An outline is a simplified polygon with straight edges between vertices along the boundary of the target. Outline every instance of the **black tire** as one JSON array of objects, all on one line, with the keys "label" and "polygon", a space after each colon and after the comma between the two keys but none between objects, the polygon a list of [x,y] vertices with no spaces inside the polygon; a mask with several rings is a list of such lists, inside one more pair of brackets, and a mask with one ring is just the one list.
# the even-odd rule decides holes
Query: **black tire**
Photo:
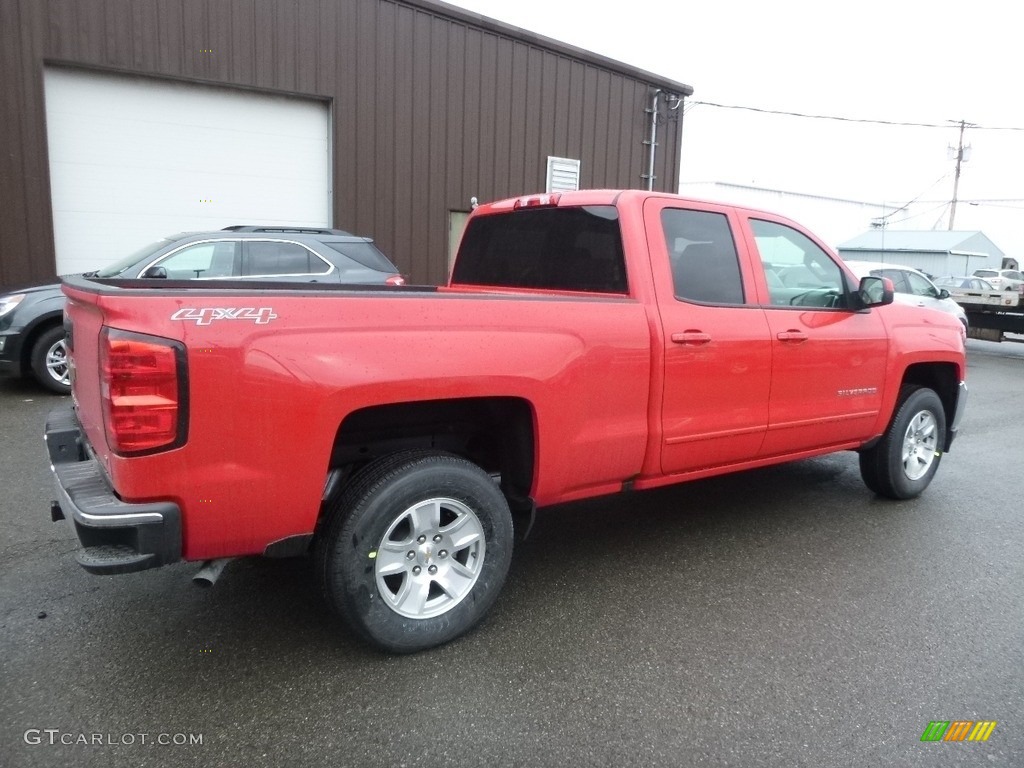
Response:
[{"label": "black tire", "polygon": [[[940,397],[931,389],[907,385],[901,390],[895,415],[882,438],[874,447],[860,452],[860,469],[862,478],[869,489],[879,495],[898,500],[914,498],[926,489],[938,468],[945,442],[946,428],[945,411]],[[908,460],[904,461],[904,449],[910,450]],[[913,431],[912,426],[922,428]]]},{"label": "black tire", "polygon": [[[62,326],[54,326],[41,333],[34,342],[30,355],[30,364],[33,376],[39,384],[52,392],[65,395],[70,393],[71,387],[68,365],[66,361],[65,332]],[[53,365],[48,363],[58,363]]]},{"label": "black tire", "polygon": [[[479,467],[457,456],[430,451],[406,451],[377,460],[358,472],[329,507],[314,549],[316,571],[326,600],[358,635],[379,648],[392,653],[411,653],[444,644],[472,629],[492,607],[505,581],[512,555],[513,525],[507,501],[493,480]],[[462,540],[473,538],[473,543],[459,547]]]}]

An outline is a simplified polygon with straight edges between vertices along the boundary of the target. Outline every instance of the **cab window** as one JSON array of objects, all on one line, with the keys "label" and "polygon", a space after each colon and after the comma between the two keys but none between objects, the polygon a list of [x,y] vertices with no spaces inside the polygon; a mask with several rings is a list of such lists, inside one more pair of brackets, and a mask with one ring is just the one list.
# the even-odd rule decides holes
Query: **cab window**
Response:
[{"label": "cab window", "polygon": [[780,307],[793,307],[844,308],[847,303],[847,292],[842,270],[824,250],[802,233],[784,224],[751,218],[750,223],[764,271],[771,304]]},{"label": "cab window", "polygon": [[662,211],[662,223],[671,265],[675,297],[679,300],[713,304],[737,305],[745,303],[745,297],[737,251],[726,216],[720,213],[667,208]]}]

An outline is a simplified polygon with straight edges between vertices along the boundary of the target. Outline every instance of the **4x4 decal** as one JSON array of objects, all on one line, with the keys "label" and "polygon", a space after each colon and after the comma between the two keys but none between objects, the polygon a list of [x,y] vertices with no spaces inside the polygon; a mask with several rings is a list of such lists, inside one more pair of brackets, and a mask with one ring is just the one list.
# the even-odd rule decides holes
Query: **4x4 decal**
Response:
[{"label": "4x4 decal", "polygon": [[250,320],[258,324],[267,324],[278,317],[270,307],[256,308],[249,307],[239,308],[201,307],[203,308],[184,308],[177,311],[171,316],[171,320],[193,321],[200,326],[208,325],[217,320]]}]

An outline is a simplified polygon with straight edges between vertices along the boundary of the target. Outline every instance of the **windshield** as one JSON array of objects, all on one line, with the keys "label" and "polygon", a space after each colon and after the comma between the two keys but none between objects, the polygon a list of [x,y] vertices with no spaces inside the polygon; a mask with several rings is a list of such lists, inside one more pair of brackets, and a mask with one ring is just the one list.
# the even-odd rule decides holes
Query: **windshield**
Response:
[{"label": "windshield", "polygon": [[154,242],[136,251],[130,255],[102,268],[95,273],[95,277],[106,278],[117,277],[124,271],[135,265],[140,261],[152,255],[157,251],[165,247],[170,241],[166,239]]}]

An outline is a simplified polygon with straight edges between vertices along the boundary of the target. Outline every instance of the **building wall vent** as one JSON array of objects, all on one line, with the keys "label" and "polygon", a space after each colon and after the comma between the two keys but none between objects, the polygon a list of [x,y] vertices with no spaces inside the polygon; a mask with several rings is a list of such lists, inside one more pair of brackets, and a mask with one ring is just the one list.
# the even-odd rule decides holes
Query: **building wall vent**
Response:
[{"label": "building wall vent", "polygon": [[579,186],[581,161],[577,159],[572,159],[548,156],[547,160],[546,193],[552,193],[578,190]]}]

